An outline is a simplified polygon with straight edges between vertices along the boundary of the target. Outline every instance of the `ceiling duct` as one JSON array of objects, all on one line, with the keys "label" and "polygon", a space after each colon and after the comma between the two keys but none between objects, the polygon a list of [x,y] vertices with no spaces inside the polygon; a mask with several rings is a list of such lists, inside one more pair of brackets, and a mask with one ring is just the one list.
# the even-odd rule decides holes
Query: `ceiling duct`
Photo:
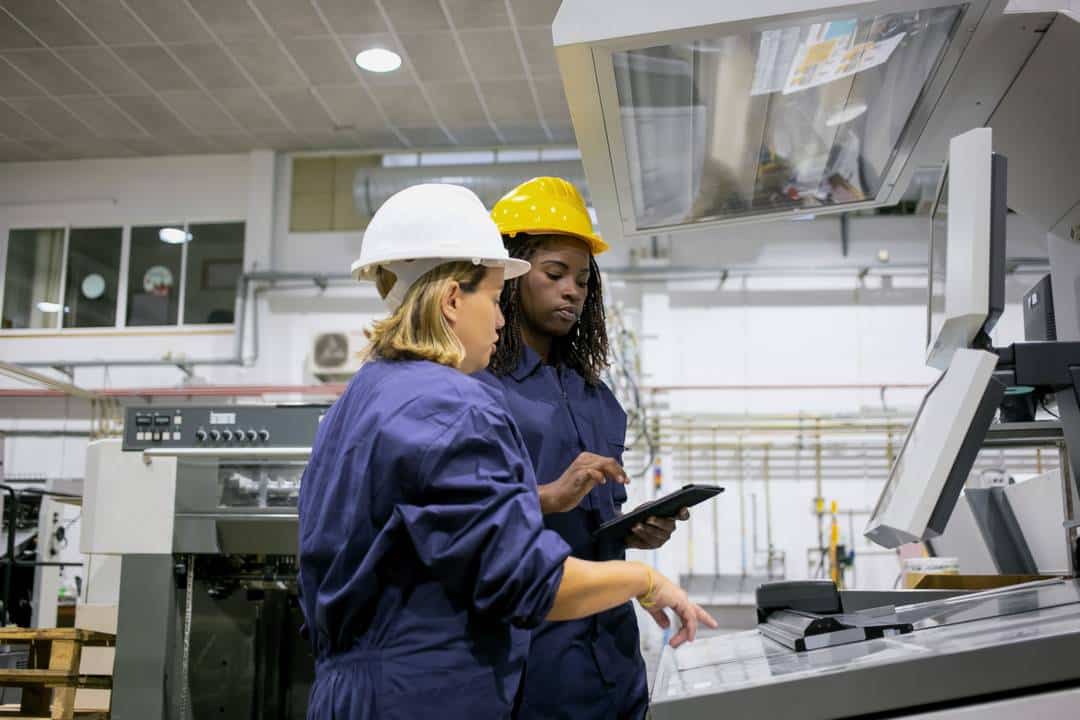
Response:
[{"label": "ceiling duct", "polygon": [[353,189],[354,205],[358,214],[370,217],[391,195],[410,186],[422,183],[446,183],[462,185],[475,192],[489,209],[504,195],[515,186],[534,177],[545,176],[562,177],[574,184],[582,192],[587,204],[591,203],[581,162],[577,160],[560,161],[517,162],[498,164],[473,164],[361,169],[354,177]]}]

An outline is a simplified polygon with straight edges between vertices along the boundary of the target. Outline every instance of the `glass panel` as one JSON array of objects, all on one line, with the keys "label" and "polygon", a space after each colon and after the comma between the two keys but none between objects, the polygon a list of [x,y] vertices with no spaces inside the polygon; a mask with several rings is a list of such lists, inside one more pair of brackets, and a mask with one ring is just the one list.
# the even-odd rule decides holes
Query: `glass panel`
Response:
[{"label": "glass panel", "polygon": [[5,276],[2,326],[6,329],[21,328],[58,328],[61,314],[61,279],[64,237],[64,228],[50,229],[11,230],[9,234]]},{"label": "glass panel", "polygon": [[287,464],[283,463],[247,463],[243,464],[221,464],[218,475],[220,493],[219,508],[281,508],[297,506],[300,483],[304,468],[304,463]]},{"label": "glass panel", "polygon": [[90,228],[70,230],[66,279],[64,327],[115,327],[119,272],[121,260],[122,228]]},{"label": "glass panel", "polygon": [[[131,229],[131,246],[128,281],[127,326],[177,325],[183,244],[163,241],[161,230],[183,228],[182,224],[135,227]],[[164,237],[172,237],[167,232]]]},{"label": "glass panel", "polygon": [[838,20],[705,39],[695,42],[613,53],[613,62],[637,227],[641,229],[790,210],[797,211],[874,199],[887,175],[902,132],[959,22],[964,5]]},{"label": "glass panel", "polygon": [[233,223],[193,224],[189,227],[191,238],[188,247],[188,252],[184,320],[184,324],[217,323],[233,323],[237,287],[243,264],[244,222]]}]

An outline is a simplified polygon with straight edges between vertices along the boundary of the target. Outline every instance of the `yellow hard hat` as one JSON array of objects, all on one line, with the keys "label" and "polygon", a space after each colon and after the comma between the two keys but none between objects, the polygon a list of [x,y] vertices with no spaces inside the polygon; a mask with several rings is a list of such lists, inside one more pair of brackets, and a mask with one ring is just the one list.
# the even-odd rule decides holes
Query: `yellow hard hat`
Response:
[{"label": "yellow hard hat", "polygon": [[571,183],[561,178],[551,177],[538,177],[524,182],[502,197],[494,206],[491,215],[503,235],[513,237],[519,233],[536,234],[561,234],[576,237],[585,242],[594,256],[604,252],[610,248],[593,230],[593,226],[582,196]]}]

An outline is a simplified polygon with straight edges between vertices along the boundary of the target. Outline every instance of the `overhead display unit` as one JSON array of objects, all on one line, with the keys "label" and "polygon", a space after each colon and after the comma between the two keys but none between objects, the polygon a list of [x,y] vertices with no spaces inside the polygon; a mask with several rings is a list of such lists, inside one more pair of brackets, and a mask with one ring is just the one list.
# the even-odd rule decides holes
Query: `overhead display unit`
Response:
[{"label": "overhead display unit", "polygon": [[574,125],[601,227],[609,237],[645,235],[724,224],[847,210],[896,203],[914,170],[913,156],[946,85],[970,43],[978,41],[981,24],[1002,13],[1004,2],[853,2],[824,9],[808,0],[775,0],[745,4],[682,0],[665,3],[662,15],[650,0],[565,0],[553,25],[554,41]]}]

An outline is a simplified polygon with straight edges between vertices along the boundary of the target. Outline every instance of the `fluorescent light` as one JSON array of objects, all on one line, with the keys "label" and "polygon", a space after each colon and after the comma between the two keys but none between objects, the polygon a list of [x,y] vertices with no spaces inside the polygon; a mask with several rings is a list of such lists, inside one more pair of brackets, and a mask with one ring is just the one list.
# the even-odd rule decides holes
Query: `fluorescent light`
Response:
[{"label": "fluorescent light", "polygon": [[186,232],[182,229],[178,228],[162,228],[159,232],[159,239],[163,242],[170,244],[182,244],[188,242],[192,239],[191,233]]},{"label": "fluorescent light", "polygon": [[59,303],[48,302],[42,301],[43,302],[38,302],[36,306],[39,311],[43,313],[57,313],[61,311],[62,307]]},{"label": "fluorescent light", "polygon": [[394,52],[380,47],[359,52],[355,58],[356,64],[361,68],[373,72],[381,73],[390,72],[396,70],[401,66],[401,56]]}]

